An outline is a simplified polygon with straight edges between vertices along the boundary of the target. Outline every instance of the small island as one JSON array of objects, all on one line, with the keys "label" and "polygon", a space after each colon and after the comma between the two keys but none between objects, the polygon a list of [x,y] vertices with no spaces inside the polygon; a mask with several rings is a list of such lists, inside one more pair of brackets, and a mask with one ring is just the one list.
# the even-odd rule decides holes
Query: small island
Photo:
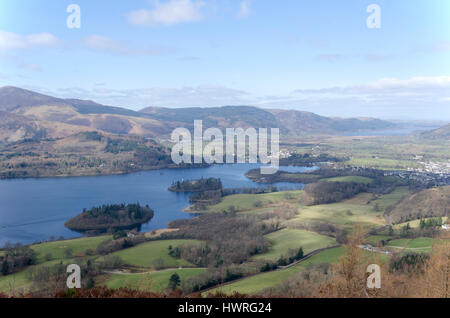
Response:
[{"label": "small island", "polygon": [[203,179],[193,180],[176,181],[170,186],[168,190],[174,192],[195,192],[214,191],[222,189],[222,184],[220,178],[201,178]]},{"label": "small island", "polygon": [[89,210],[85,210],[80,214],[66,222],[65,226],[71,230],[82,233],[91,234],[111,233],[117,231],[138,228],[143,224],[151,220],[154,215],[154,211],[147,206],[143,207],[138,204],[114,204],[110,205],[103,205],[98,207],[94,207]]}]

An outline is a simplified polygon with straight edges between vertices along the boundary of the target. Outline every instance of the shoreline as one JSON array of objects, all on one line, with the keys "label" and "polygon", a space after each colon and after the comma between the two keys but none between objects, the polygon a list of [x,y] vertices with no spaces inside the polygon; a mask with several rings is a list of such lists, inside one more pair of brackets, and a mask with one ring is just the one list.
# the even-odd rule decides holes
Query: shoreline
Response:
[{"label": "shoreline", "polygon": [[13,180],[19,180],[42,179],[57,179],[72,178],[91,177],[114,176],[129,175],[142,172],[161,170],[170,169],[191,169],[206,168],[212,166],[212,165],[205,164],[200,166],[183,166],[181,167],[177,165],[169,165],[165,166],[142,169],[134,171],[126,172],[119,172],[91,174],[72,174],[54,175],[34,176],[24,177],[4,178],[0,178],[0,181]]}]

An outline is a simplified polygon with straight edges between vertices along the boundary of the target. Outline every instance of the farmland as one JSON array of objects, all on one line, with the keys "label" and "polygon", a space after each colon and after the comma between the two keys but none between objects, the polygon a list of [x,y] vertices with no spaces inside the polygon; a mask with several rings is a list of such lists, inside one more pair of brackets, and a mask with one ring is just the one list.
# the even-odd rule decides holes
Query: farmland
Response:
[{"label": "farmland", "polygon": [[155,241],[141,244],[137,246],[117,252],[113,253],[113,255],[118,256],[128,265],[139,267],[154,268],[158,259],[162,263],[158,265],[163,268],[170,268],[183,266],[184,267],[194,267],[194,265],[182,259],[177,259],[168,255],[169,246],[176,247],[182,245],[200,244],[200,241],[190,240],[164,240],[160,241]]},{"label": "farmland", "polygon": [[321,179],[321,181],[334,182],[351,182],[367,184],[368,184],[374,181],[370,178],[358,176],[347,176],[343,177],[327,178]]},{"label": "farmland", "polygon": [[185,279],[204,273],[206,269],[200,268],[184,268],[182,269],[173,269],[157,271],[146,273],[139,273],[131,274],[133,273],[121,274],[107,274],[108,278],[103,284],[108,287],[114,289],[126,286],[133,289],[146,290],[154,292],[163,292],[167,287],[170,277],[174,274],[178,274],[182,282]]},{"label": "farmland", "polygon": [[305,269],[309,264],[332,263],[336,262],[344,252],[343,248],[338,247],[318,253],[309,259],[294,266],[281,270],[260,274],[234,282],[235,283],[227,284],[204,293],[205,296],[209,293],[213,294],[217,291],[227,294],[231,294],[235,292],[246,294],[254,294],[268,288],[276,285],[293,275]]},{"label": "farmland", "polygon": [[70,240],[49,242],[33,245],[30,247],[35,251],[37,255],[37,259],[38,263],[43,263],[44,261],[55,260],[61,260],[65,258],[65,254],[66,250],[70,250],[74,256],[79,255],[83,255],[88,250],[95,250],[99,244],[107,240],[113,238],[110,236],[100,236],[96,237],[92,237],[82,238]]},{"label": "farmland", "polygon": [[312,252],[312,251],[337,244],[333,238],[327,237],[313,232],[295,229],[284,229],[279,231],[266,235],[267,240],[271,243],[271,248],[267,253],[254,256],[254,259],[259,259],[276,261],[281,255],[286,255],[289,249],[297,249],[302,247],[305,254]]},{"label": "farmland", "polygon": [[434,241],[432,238],[417,238],[413,239],[401,239],[393,240],[389,242],[388,247],[390,247],[403,252],[430,252]]},{"label": "farmland", "polygon": [[260,194],[240,194],[225,196],[220,203],[206,207],[205,211],[196,211],[196,213],[229,211],[232,206],[235,212],[240,212],[245,211],[254,210],[257,205],[267,205],[279,203],[286,200],[286,198],[292,197],[296,197],[304,191],[299,190],[297,191],[290,191],[276,192]]}]

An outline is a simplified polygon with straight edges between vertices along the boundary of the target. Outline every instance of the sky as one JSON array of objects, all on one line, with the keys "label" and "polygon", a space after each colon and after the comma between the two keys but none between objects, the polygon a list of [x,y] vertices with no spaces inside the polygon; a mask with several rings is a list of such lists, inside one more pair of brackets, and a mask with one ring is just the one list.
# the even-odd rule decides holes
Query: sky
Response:
[{"label": "sky", "polygon": [[[450,120],[450,1],[446,0],[166,0],[139,0],[117,1],[95,0],[0,0],[0,86],[16,86],[59,97],[90,99],[105,104],[138,110],[148,106],[175,107],[242,105],[310,111],[321,115],[346,117],[367,116],[387,119]],[[77,4],[80,10],[80,28],[70,28],[76,20],[69,18],[75,11],[66,12],[70,4]],[[367,11],[374,4],[378,6],[380,14],[373,19],[375,11]]]}]

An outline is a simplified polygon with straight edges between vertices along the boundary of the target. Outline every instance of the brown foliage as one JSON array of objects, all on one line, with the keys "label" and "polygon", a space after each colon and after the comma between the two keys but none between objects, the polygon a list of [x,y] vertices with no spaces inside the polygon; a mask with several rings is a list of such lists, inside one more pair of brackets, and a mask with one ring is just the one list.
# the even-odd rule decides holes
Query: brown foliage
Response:
[{"label": "brown foliage", "polygon": [[54,294],[54,298],[180,298],[181,294],[179,290],[175,290],[169,294],[161,294],[139,290],[135,290],[127,288],[114,289],[110,289],[106,287],[96,287],[89,289],[63,290],[59,291]]},{"label": "brown foliage", "polygon": [[359,239],[351,238],[347,247],[348,253],[340,259],[340,261],[335,267],[335,275],[330,282],[322,285],[314,293],[313,297],[379,297],[388,298],[392,297],[397,298],[448,298],[450,295],[450,240],[449,233],[443,233],[437,242],[433,247],[431,255],[426,261],[422,271],[415,270],[411,271],[404,271],[390,272],[387,265],[381,266],[381,271],[382,284],[381,289],[375,291],[366,289],[366,281],[367,277],[365,272],[366,268],[369,263],[363,256],[362,250],[356,247]]}]

